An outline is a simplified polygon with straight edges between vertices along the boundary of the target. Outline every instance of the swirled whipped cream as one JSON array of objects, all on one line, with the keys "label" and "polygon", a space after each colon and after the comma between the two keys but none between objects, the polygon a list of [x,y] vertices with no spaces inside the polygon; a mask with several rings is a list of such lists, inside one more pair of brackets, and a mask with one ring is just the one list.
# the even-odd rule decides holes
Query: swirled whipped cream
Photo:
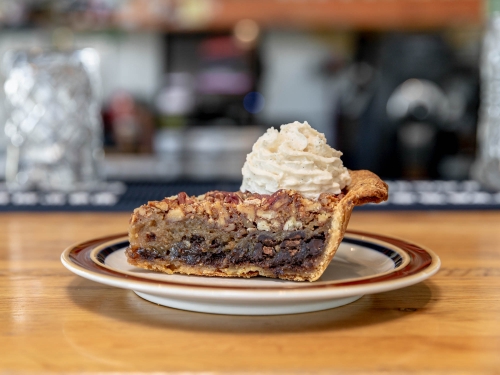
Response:
[{"label": "swirled whipped cream", "polygon": [[335,194],[339,194],[343,188],[350,184],[351,180],[348,170],[344,167],[340,157],[342,153],[332,148],[327,144],[324,134],[318,132],[306,122],[302,123],[296,122],[280,126],[280,131],[271,128],[257,140],[247,158],[242,170],[243,180],[240,190],[263,194],[271,194],[281,189],[292,189],[300,193],[305,197],[311,199],[317,199],[321,193],[325,192]]}]

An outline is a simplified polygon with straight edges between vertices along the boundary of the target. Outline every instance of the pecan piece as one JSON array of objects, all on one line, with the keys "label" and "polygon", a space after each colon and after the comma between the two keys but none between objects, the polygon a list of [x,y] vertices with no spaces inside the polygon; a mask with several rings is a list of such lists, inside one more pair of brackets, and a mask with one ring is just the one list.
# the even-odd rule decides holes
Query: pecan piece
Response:
[{"label": "pecan piece", "polygon": [[300,246],[301,240],[299,239],[296,239],[292,240],[285,240],[283,243],[286,248],[296,248]]},{"label": "pecan piece", "polygon": [[232,192],[228,193],[227,194],[224,198],[224,203],[234,204],[236,205],[240,203],[241,203],[241,199],[239,195],[235,193],[230,193]]},{"label": "pecan piece", "polygon": [[272,237],[268,235],[264,234],[260,234],[257,239],[260,242],[265,246],[267,246],[271,247],[276,245],[277,241]]},{"label": "pecan piece", "polygon": [[273,247],[267,246],[263,246],[263,250],[262,250],[264,254],[269,255],[273,255],[274,250]]},{"label": "pecan piece", "polygon": [[181,192],[177,195],[177,199],[179,204],[183,204],[186,203],[187,194],[185,192]]},{"label": "pecan piece", "polygon": [[282,207],[287,205],[290,203],[291,199],[285,191],[281,190],[279,190],[279,191],[273,194],[268,201],[268,205],[269,204],[271,209],[276,211]]}]

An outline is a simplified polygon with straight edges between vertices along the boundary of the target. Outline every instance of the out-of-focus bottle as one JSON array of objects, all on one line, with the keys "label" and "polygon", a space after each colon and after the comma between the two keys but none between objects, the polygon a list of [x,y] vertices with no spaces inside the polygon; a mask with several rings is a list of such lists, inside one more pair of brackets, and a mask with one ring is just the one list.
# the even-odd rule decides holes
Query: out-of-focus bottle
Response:
[{"label": "out-of-focus bottle", "polygon": [[[480,70],[481,78],[481,101],[479,113],[478,133],[477,137],[478,145],[478,152],[476,162],[473,169],[473,176],[487,188],[495,190],[500,190],[500,11],[492,11],[490,16],[488,25],[484,36]],[[490,9],[493,2],[490,2]]]}]

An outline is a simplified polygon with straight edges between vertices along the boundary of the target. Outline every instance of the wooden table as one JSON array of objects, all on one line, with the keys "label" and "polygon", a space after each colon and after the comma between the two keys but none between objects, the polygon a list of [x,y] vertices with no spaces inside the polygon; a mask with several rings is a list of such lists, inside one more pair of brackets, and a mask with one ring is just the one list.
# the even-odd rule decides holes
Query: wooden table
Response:
[{"label": "wooden table", "polygon": [[321,312],[295,315],[262,317],[213,315],[182,311],[158,306],[141,299],[132,292],[98,284],[72,274],[61,265],[59,257],[64,248],[75,242],[126,231],[128,214],[68,214],[2,213],[0,220],[0,373],[69,373],[121,372],[218,373],[396,374],[500,374],[500,212],[354,212],[349,228],[404,238],[431,248],[442,258],[442,269],[431,279],[405,289],[367,296],[347,306]]}]

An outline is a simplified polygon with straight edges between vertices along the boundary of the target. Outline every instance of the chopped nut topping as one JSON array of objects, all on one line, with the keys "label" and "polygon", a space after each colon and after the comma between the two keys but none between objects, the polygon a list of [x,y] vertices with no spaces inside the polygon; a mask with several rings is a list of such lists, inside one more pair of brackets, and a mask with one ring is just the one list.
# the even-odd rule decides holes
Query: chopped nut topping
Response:
[{"label": "chopped nut topping", "polygon": [[263,220],[258,220],[257,223],[257,228],[258,230],[262,230],[269,231],[271,229],[267,221]]},{"label": "chopped nut topping", "polygon": [[171,210],[167,213],[166,217],[167,221],[175,222],[177,221],[181,221],[185,216],[184,212],[180,208],[176,208],[176,209]]},{"label": "chopped nut topping", "polygon": [[256,217],[267,219],[272,219],[276,217],[277,216],[277,212],[272,210],[269,210],[267,211],[263,209],[258,209],[256,215],[258,216]]},{"label": "chopped nut topping", "polygon": [[194,215],[206,217],[207,222],[229,232],[235,230],[238,223],[249,231],[254,230],[299,230],[312,221],[319,225],[323,224],[332,217],[336,204],[339,200],[338,196],[327,194],[322,194],[317,201],[305,198],[299,193],[289,190],[281,190],[271,195],[263,195],[252,193],[214,191],[198,196],[188,196],[184,191],[175,196],[168,197],[160,201],[151,202],[135,210],[130,220],[133,224],[142,217],[148,217],[159,210],[163,212],[164,219],[170,222],[193,219]]},{"label": "chopped nut topping", "polygon": [[262,200],[258,199],[252,198],[254,199],[247,199],[243,202],[246,204],[255,205],[260,205]]}]

